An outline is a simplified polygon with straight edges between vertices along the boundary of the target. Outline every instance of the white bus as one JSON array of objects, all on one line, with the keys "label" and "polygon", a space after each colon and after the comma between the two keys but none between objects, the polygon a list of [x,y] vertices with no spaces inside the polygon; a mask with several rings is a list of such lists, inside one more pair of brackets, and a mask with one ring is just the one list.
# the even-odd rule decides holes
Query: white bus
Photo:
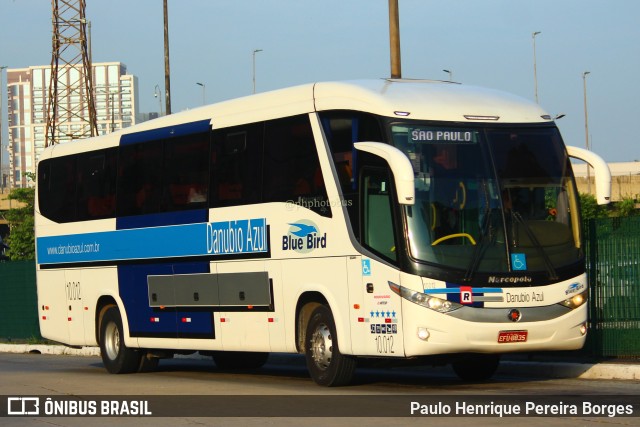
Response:
[{"label": "white bus", "polygon": [[197,351],[211,356],[222,369],[261,367],[269,353],[304,353],[312,380],[323,386],[348,384],[360,359],[378,358],[388,362],[451,363],[459,377],[472,381],[492,376],[503,353],[582,348],[587,330],[587,286],[577,193],[569,157],[585,158],[596,169],[599,201],[606,204],[610,187],[608,168],[600,158],[585,150],[565,146],[553,119],[535,104],[504,93],[446,82],[379,79],[368,81],[310,84],[223,102],[150,121],[109,135],[46,148],[38,165],[36,219],[39,318],[42,337],[71,346],[100,346],[105,368],[113,374],[153,369],[159,358]]}]

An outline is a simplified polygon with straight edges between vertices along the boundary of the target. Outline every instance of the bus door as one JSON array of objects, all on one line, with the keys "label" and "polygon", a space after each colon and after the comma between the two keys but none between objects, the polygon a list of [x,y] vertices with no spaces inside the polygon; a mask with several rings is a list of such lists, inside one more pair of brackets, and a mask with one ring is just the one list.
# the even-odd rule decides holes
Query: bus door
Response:
[{"label": "bus door", "polygon": [[370,250],[374,256],[361,256],[361,263],[362,319],[365,326],[360,334],[353,334],[354,339],[360,340],[358,354],[381,356],[403,356],[400,315],[401,309],[399,300],[389,287],[389,282],[399,283],[400,277],[399,270],[393,266],[397,261],[396,244],[397,240],[393,218],[392,185],[389,169],[378,167],[362,167],[359,180],[360,200],[361,241],[364,247]]}]

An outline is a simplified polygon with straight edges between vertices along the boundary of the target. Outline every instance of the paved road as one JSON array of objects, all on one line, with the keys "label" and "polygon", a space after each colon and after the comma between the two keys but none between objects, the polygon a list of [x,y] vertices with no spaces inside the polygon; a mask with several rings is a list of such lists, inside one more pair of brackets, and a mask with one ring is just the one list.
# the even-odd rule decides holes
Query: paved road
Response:
[{"label": "paved road", "polygon": [[[488,403],[503,398],[507,401],[505,409],[521,404],[512,395],[524,395],[522,406],[526,400],[555,403],[582,402],[617,404],[622,395],[639,396],[640,382],[630,381],[526,378],[500,373],[491,381],[481,384],[464,384],[448,368],[378,369],[363,369],[358,372],[354,385],[341,388],[324,388],[316,386],[308,376],[303,359],[298,357],[273,357],[261,371],[239,373],[219,371],[210,360],[177,359],[161,361],[157,372],[129,375],[111,375],[106,373],[98,357],[0,353],[0,396],[34,396],[74,399],[71,395],[98,401],[106,399],[131,399],[150,400],[150,410],[162,413],[176,411],[178,415],[171,418],[146,417],[140,418],[91,418],[91,425],[181,426],[206,425],[324,425],[328,421],[319,418],[299,417],[263,418],[262,413],[284,416],[307,411],[317,416],[331,417],[346,409],[348,415],[363,417],[362,422],[384,426],[409,425],[424,425],[426,416],[406,417],[385,417],[381,407],[408,413],[410,401],[428,405],[440,403],[441,408],[453,407],[463,401]],[[474,417],[474,427],[514,424],[551,427],[564,426],[640,425],[640,418],[593,418],[570,414],[556,418],[518,418]],[[11,417],[0,419],[2,425],[29,425],[86,426],[87,418],[33,417]],[[459,425],[466,419],[443,416],[428,420],[431,425]],[[215,406],[224,415],[250,415],[250,418],[191,417],[203,411],[208,416]],[[335,418],[330,421],[331,426],[351,425],[362,420],[351,418]],[[635,415],[640,416],[640,400],[635,399]],[[196,405],[193,413],[185,410],[192,403]],[[169,396],[156,401],[152,396]]]}]

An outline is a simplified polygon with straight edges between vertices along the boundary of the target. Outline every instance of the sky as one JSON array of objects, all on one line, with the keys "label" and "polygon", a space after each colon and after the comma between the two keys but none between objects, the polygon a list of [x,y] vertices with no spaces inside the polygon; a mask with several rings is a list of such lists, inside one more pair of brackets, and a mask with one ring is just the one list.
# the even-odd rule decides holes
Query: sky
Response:
[{"label": "sky", "polygon": [[[399,0],[402,77],[448,80],[451,70],[454,82],[503,90],[530,99],[535,100],[533,32],[541,32],[535,37],[538,101],[551,115],[565,114],[557,123],[567,145],[586,146],[583,72],[588,71],[586,82],[589,137],[592,149],[609,162],[640,161],[640,138],[632,124],[640,119],[640,62],[640,0]],[[251,94],[253,87],[252,58],[256,48],[256,90],[261,92],[310,82],[390,77],[388,0],[168,0],[171,74],[172,112],[177,112],[202,105],[204,94],[206,104]],[[155,85],[164,86],[164,53],[162,0],[86,0],[86,18],[91,21],[93,62],[119,61],[127,65],[128,73],[138,76],[140,112],[159,111],[159,99],[154,97]],[[51,63],[51,0],[0,0],[0,64],[15,68]],[[6,128],[6,73],[2,76],[3,124]]]}]

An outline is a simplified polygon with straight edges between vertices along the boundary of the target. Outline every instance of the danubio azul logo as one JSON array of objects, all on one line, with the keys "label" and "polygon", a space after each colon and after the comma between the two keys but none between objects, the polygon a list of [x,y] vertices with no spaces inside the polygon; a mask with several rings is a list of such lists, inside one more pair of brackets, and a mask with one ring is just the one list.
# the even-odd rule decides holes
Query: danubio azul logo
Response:
[{"label": "danubio azul logo", "polygon": [[314,222],[307,220],[300,220],[296,222],[287,224],[290,226],[287,234],[282,237],[282,250],[287,251],[292,250],[299,253],[308,253],[319,248],[327,248],[327,234],[325,233],[321,234],[318,227]]},{"label": "danubio azul logo", "polygon": [[246,220],[221,222],[207,224],[207,253],[212,254],[225,254],[267,252],[266,231],[266,221],[263,219]]},{"label": "danubio azul logo", "polygon": [[238,220],[119,230],[114,231],[43,237],[37,238],[37,259],[39,264],[98,262],[139,259],[198,256],[206,256],[263,253],[268,252],[267,225],[265,218]]}]

